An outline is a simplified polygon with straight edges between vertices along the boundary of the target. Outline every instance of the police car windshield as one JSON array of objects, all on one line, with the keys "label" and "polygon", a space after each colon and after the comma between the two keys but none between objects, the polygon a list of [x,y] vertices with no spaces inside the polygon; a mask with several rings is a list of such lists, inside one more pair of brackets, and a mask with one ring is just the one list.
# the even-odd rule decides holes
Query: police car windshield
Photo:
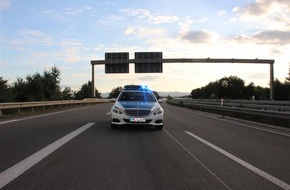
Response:
[{"label": "police car windshield", "polygon": [[136,91],[129,91],[127,92],[122,92],[118,100],[119,101],[131,101],[152,102],[156,102],[156,100],[154,96],[151,92],[146,91],[142,92]]}]

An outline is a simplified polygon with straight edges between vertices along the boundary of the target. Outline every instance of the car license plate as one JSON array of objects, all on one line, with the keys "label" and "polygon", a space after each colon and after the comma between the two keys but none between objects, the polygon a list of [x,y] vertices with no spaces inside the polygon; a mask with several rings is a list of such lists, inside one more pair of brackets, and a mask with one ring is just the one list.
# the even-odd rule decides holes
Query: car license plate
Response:
[{"label": "car license plate", "polygon": [[146,122],[146,119],[142,118],[130,118],[130,122]]}]

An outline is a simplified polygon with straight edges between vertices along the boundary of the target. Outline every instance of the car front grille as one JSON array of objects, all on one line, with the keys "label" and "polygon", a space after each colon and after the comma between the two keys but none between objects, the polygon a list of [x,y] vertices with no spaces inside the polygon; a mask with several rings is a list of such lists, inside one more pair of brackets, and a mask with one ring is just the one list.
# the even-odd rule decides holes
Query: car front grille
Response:
[{"label": "car front grille", "polygon": [[150,110],[137,110],[133,109],[135,110],[131,109],[126,109],[128,110],[125,110],[128,115],[133,116],[145,116],[150,114]]},{"label": "car front grille", "polygon": [[[134,123],[129,120],[131,119],[122,119],[127,123]],[[151,122],[153,120],[149,119],[151,120],[146,120],[144,123],[146,124]],[[143,123],[138,123],[141,124]]]}]

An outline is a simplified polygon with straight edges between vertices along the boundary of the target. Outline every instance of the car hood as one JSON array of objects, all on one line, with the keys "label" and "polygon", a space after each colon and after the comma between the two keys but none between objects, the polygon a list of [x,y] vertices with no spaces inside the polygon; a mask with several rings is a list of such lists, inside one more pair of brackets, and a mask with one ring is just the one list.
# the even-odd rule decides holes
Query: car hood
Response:
[{"label": "car hood", "polygon": [[146,109],[151,110],[154,106],[157,103],[155,102],[140,102],[136,101],[138,102],[133,101],[135,102],[129,101],[119,101],[118,103],[125,109],[137,109],[135,108]]}]

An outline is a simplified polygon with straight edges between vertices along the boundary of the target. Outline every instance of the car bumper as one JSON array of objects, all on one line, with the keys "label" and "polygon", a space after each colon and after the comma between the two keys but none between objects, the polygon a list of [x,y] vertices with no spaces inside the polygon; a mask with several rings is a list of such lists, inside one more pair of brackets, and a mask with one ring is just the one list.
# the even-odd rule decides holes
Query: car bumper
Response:
[{"label": "car bumper", "polygon": [[156,115],[150,114],[152,115],[142,116],[130,116],[125,114],[121,114],[113,113],[112,111],[111,118],[111,123],[115,125],[146,125],[159,126],[163,125],[163,114]]}]

